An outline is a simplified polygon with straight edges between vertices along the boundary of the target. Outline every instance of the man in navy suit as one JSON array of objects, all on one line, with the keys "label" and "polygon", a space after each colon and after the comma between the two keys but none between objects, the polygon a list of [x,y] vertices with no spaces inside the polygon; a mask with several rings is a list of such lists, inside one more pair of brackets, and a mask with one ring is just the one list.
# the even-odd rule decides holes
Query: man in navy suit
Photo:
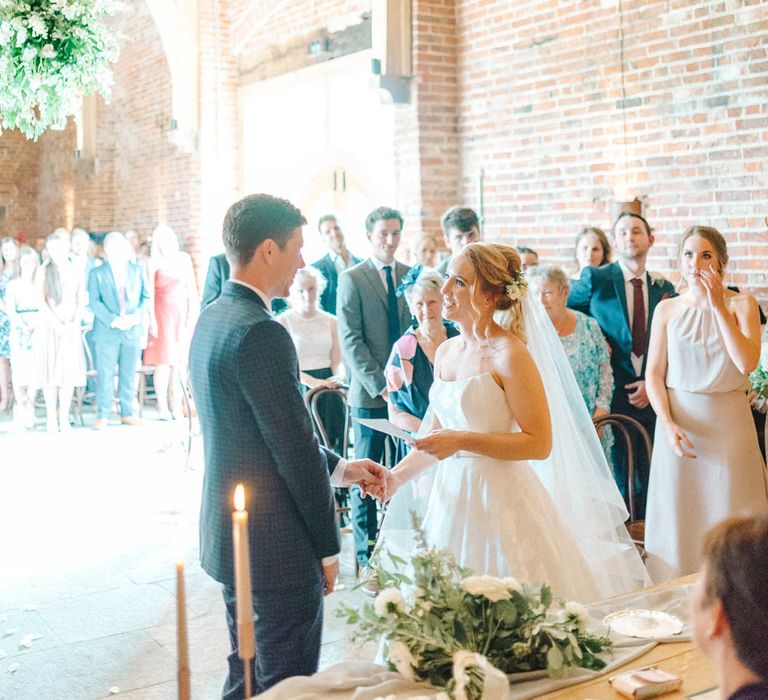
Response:
[{"label": "man in navy suit", "polygon": [[327,282],[319,301],[321,309],[332,314],[336,314],[336,302],[339,276],[343,271],[360,263],[360,259],[353,255],[346,247],[344,235],[334,215],[329,214],[321,217],[318,223],[318,230],[330,252],[311,265],[316,268],[322,273]]},{"label": "man in navy suit", "polygon": [[105,237],[104,244],[105,264],[91,270],[88,280],[89,306],[94,315],[93,341],[97,379],[97,418],[93,429],[100,430],[106,427],[112,409],[115,367],[118,367],[118,393],[122,424],[137,425],[141,420],[133,416],[133,402],[135,391],[135,375],[141,350],[143,312],[149,296],[142,266],[132,262],[133,251],[129,243],[122,233],[112,232]]},{"label": "man in navy suit", "polygon": [[[591,316],[597,320],[610,346],[614,383],[611,412],[629,416],[639,421],[653,438],[656,418],[646,393],[645,384],[645,369],[647,358],[648,338],[655,308],[662,299],[675,294],[674,286],[663,277],[649,274],[646,270],[646,259],[654,240],[650,226],[642,216],[624,211],[618,217],[612,229],[614,249],[619,261],[598,268],[588,267],[583,269],[580,279],[573,284],[568,299],[568,306]],[[650,464],[644,446],[637,440],[633,452],[635,467],[635,489],[638,519],[644,517]],[[617,440],[613,452],[613,466],[615,478],[626,501],[628,494],[627,456],[624,441]]]},{"label": "man in navy suit", "polygon": [[231,206],[224,221],[224,245],[233,268],[219,299],[201,312],[191,344],[189,368],[192,388],[204,438],[205,468],[200,520],[200,555],[203,569],[223,585],[231,645],[228,676],[223,693],[224,700],[239,700],[244,697],[245,678],[238,654],[231,519],[233,491],[238,483],[244,484],[248,512],[253,611],[259,622],[255,625],[256,661],[249,670],[257,693],[292,675],[309,675],[317,671],[323,619],[323,595],[333,591],[338,569],[339,540],[332,486],[382,483],[384,468],[367,460],[348,462],[319,446],[301,394],[297,356],[288,331],[268,311],[272,297],[286,296],[298,268],[304,265],[301,255],[303,215],[289,202],[266,195],[251,195]]}]

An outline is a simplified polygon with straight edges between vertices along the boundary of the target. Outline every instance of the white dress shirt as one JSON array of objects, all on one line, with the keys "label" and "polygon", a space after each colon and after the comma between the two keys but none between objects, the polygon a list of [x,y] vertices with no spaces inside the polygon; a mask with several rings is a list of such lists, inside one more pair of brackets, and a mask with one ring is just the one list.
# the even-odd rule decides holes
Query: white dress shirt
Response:
[{"label": "white dress shirt", "polygon": [[348,262],[344,260],[343,256],[337,253],[331,251],[329,254],[334,264],[336,270],[339,274],[347,269],[352,266],[353,262],[351,254],[348,251]]},{"label": "white dress shirt", "polygon": [[[634,296],[635,292],[632,282],[633,279],[641,279],[646,323],[646,328],[649,309],[649,300],[647,280],[647,272],[644,271],[642,275],[638,277],[633,274],[625,265],[623,261],[619,260],[619,265],[624,278],[625,290],[627,302],[627,308],[629,325],[631,331],[633,326]],[[633,352],[630,359],[637,376],[641,375],[644,356],[638,356]],[[648,337],[650,334],[650,328],[647,329]]]}]

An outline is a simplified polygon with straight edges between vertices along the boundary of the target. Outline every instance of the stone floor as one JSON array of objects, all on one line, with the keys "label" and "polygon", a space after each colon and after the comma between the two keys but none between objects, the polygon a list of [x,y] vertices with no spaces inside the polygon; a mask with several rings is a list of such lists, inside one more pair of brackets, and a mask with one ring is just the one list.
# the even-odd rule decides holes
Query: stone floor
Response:
[{"label": "stone floor", "polygon": [[[94,416],[86,414],[86,425],[60,435],[41,432],[42,419],[34,432],[12,433],[7,415],[0,419],[0,700],[93,700],[112,697],[128,700],[169,700],[176,697],[175,561],[185,561],[193,698],[218,698],[225,673],[228,642],[219,586],[199,568],[197,553],[197,516],[202,474],[200,438],[194,440],[190,463],[185,469],[186,423],[154,421],[150,410],[142,427],[112,426],[98,433],[89,429]],[[332,614],[342,600],[358,604],[365,598],[354,586],[351,534],[345,533],[341,572],[341,590],[327,599],[321,668],[346,658],[372,659],[373,645],[354,645],[347,641],[348,628]]]}]

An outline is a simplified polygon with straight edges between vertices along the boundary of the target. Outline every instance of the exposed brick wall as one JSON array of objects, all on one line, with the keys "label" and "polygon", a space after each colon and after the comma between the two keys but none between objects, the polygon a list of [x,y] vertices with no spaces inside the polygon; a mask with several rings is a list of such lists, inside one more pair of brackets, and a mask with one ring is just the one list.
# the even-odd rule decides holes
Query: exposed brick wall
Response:
[{"label": "exposed brick wall", "polygon": [[40,144],[30,144],[20,132],[4,130],[0,139],[0,205],[5,207],[5,217],[0,220],[0,237],[7,235],[16,236],[21,234],[32,240],[37,235],[38,225],[38,215],[36,203],[39,176]]},{"label": "exposed brick wall", "polygon": [[[768,293],[768,235],[765,218],[768,206],[768,4],[751,2],[623,1],[625,90],[622,94],[618,1],[556,1],[457,0],[460,96],[459,125],[462,160],[462,187],[465,199],[474,197],[479,168],[485,168],[485,229],[487,238],[532,245],[546,257],[569,261],[575,233],[586,223],[608,227],[613,187],[628,181],[630,190],[646,197],[646,214],[658,233],[651,264],[657,270],[672,272],[676,238],[694,221],[717,226],[729,239],[732,279],[766,297]],[[628,167],[625,178],[622,124],[626,117]]]}]

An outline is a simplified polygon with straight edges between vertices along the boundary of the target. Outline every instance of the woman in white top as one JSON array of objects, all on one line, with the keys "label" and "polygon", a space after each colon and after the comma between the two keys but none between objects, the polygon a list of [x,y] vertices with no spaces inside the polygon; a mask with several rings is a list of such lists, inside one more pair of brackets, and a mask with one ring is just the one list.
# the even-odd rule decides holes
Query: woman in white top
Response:
[{"label": "woman in white top", "polygon": [[[313,267],[308,266],[299,270],[291,287],[288,300],[289,309],[276,318],[289,332],[294,342],[298,357],[301,382],[306,391],[317,387],[336,388],[342,384],[338,374],[343,372],[343,367],[335,317],[319,308],[318,299],[327,283],[321,273]],[[318,408],[324,425],[332,442],[333,450],[341,449],[344,421],[344,411],[342,403],[334,396],[320,397]]]}]

